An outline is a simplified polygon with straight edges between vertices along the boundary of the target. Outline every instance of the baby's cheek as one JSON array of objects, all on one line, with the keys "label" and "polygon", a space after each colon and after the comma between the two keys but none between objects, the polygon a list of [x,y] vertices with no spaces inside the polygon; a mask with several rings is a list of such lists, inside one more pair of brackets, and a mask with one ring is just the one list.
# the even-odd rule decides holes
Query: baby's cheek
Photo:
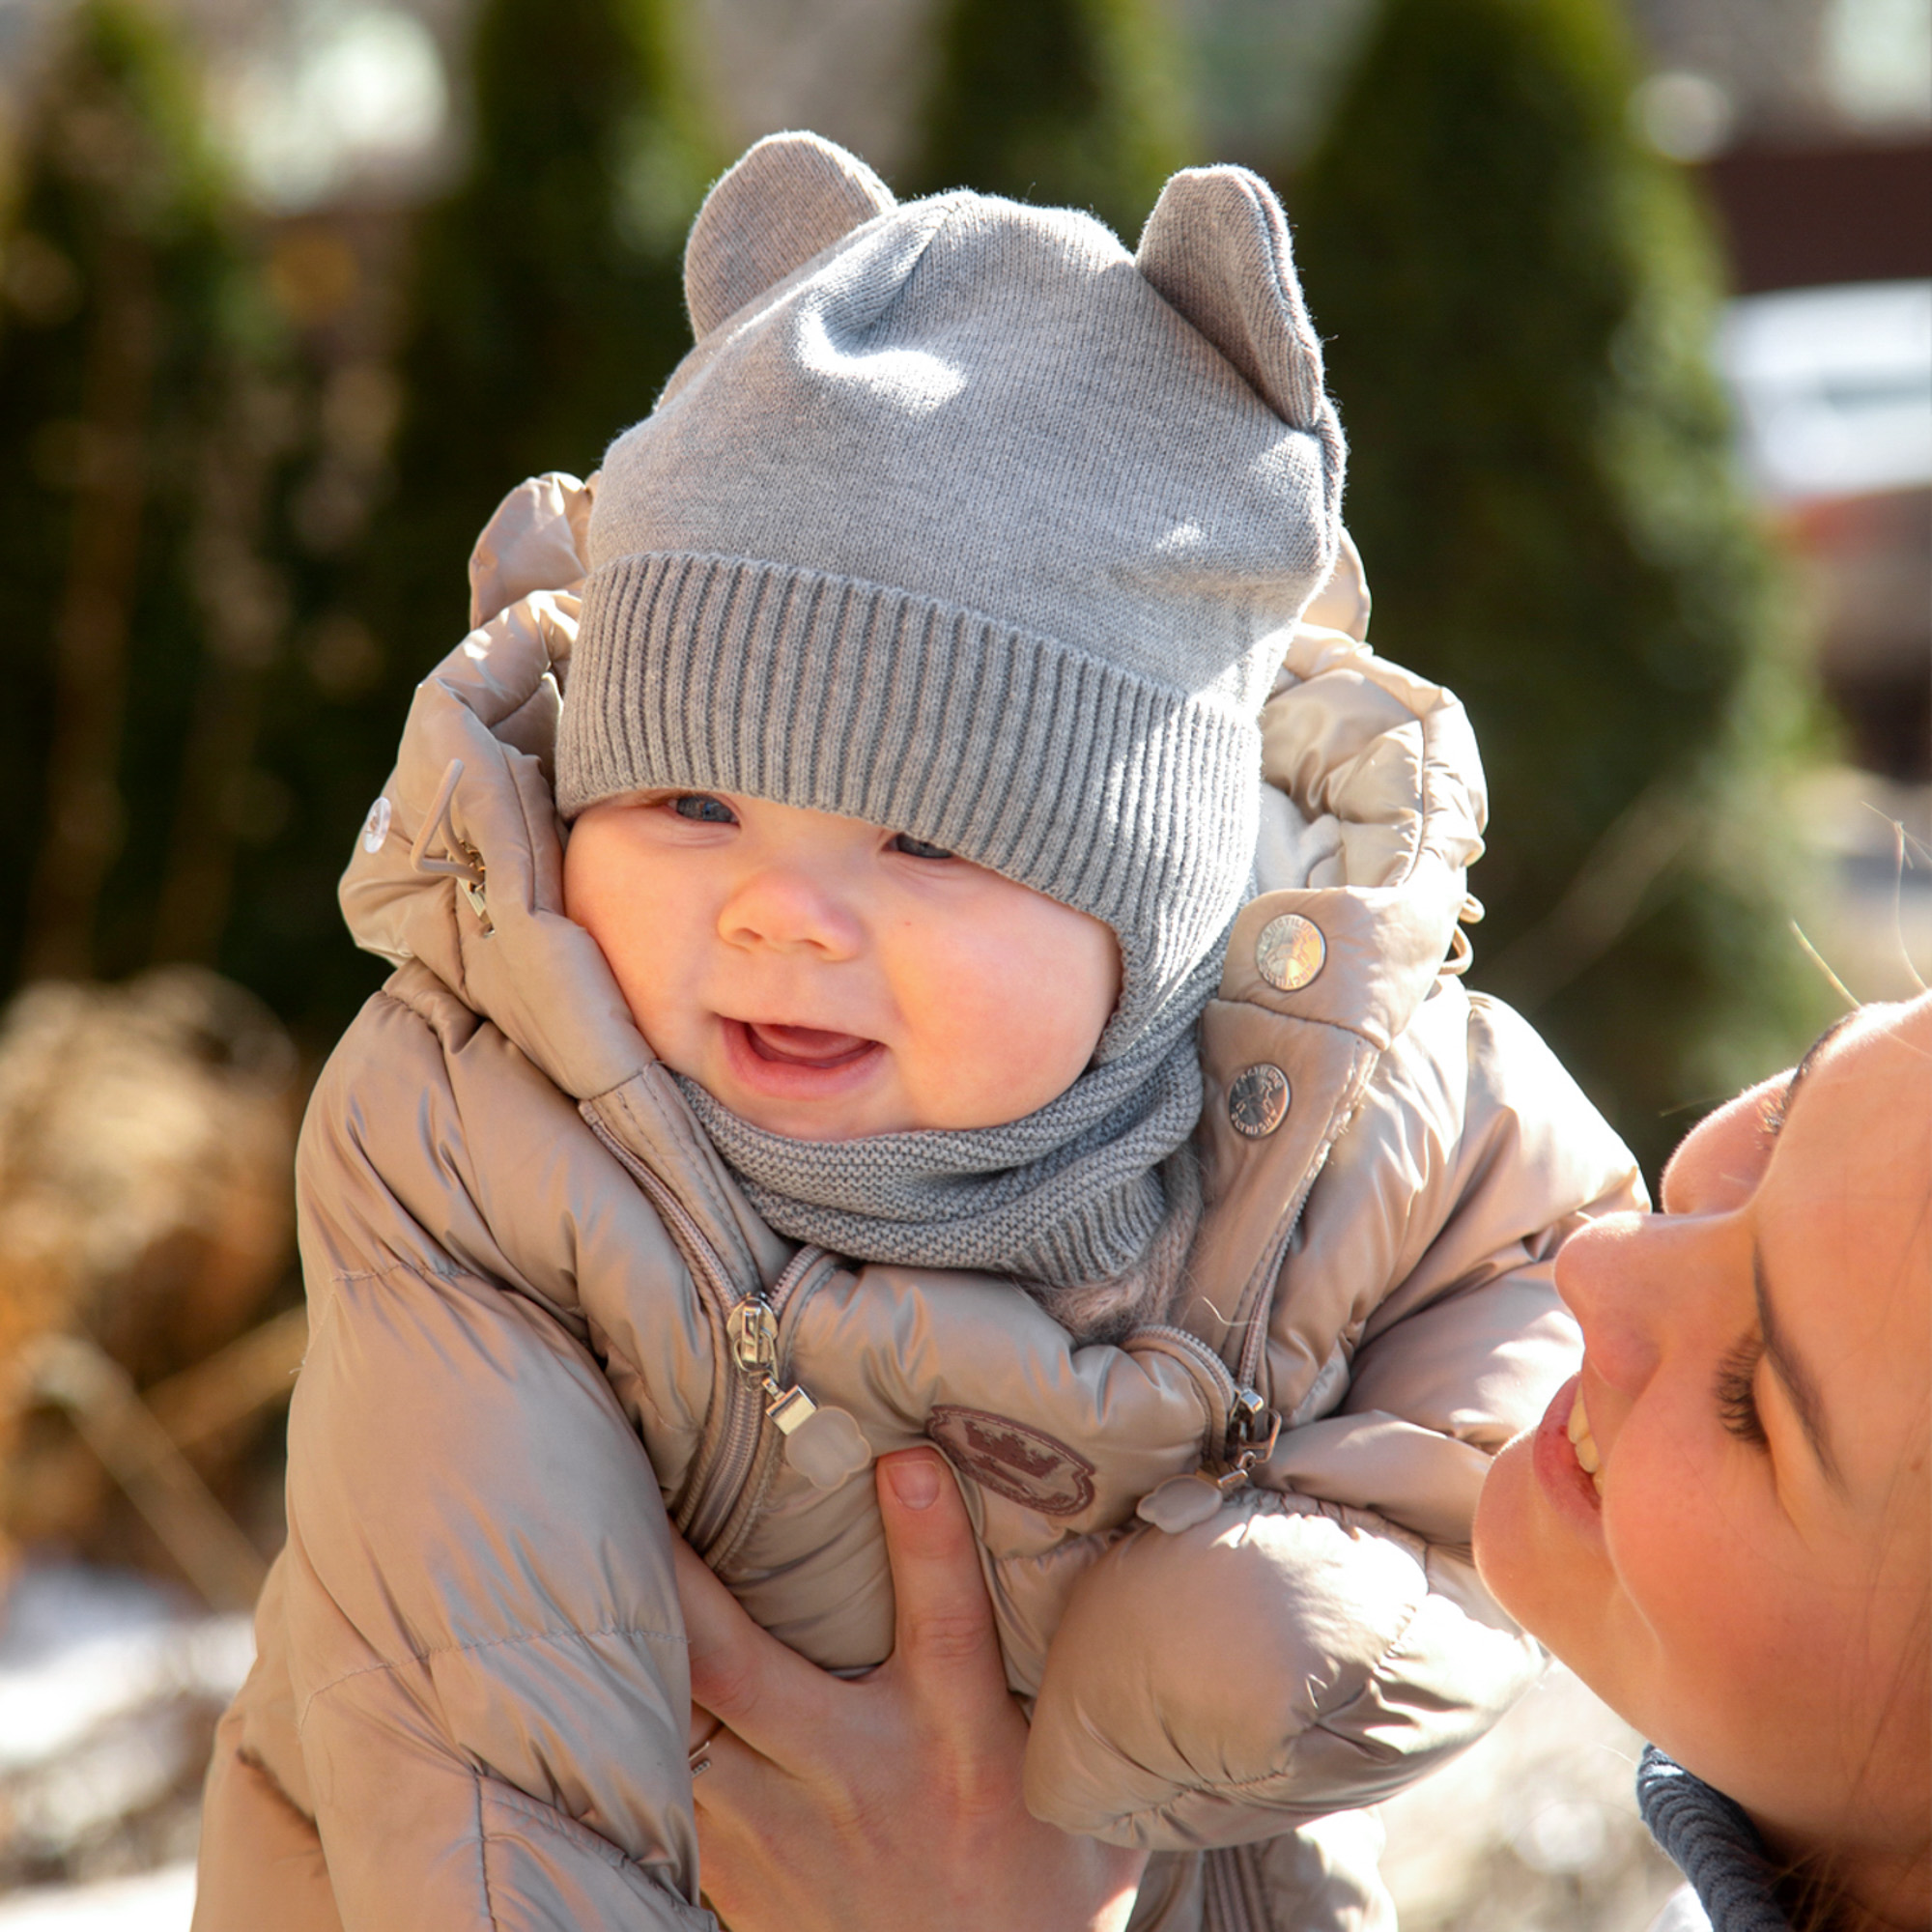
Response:
[{"label": "baby's cheek", "polygon": [[563,878],[565,914],[595,940],[639,1028],[657,1054],[671,1061],[675,1048],[674,1014],[667,1010],[677,977],[667,970],[667,954],[678,945],[672,924],[651,901],[648,885],[614,827],[599,822],[596,807],[578,823],[566,848]]},{"label": "baby's cheek", "polygon": [[992,1125],[1023,1118],[1065,1091],[1088,1065],[1119,994],[1118,947],[1106,925],[1013,882],[982,873],[980,890],[938,911],[926,908],[916,931],[902,931],[896,952],[895,988],[914,1050],[905,1077],[922,1091],[923,1117],[960,1125]]},{"label": "baby's cheek", "polygon": [[991,1126],[1019,1119],[1045,1104],[1073,1082],[1091,1056],[1092,1041],[1078,1037],[1037,979],[991,968],[928,980],[905,998],[912,1052],[902,1056],[901,1074],[922,1119],[952,1126]]},{"label": "baby's cheek", "polygon": [[623,835],[623,826],[611,806],[592,807],[577,821],[565,845],[563,865],[563,895],[565,915],[596,936],[609,953],[620,941],[621,912],[633,895],[628,889],[635,867]]}]

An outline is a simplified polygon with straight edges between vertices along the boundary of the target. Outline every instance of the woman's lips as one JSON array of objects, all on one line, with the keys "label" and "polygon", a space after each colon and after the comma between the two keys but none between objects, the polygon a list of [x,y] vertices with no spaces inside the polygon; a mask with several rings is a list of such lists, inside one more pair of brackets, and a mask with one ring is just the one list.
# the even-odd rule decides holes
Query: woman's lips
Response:
[{"label": "woman's lips", "polygon": [[773,1097],[790,1099],[821,1098],[842,1094],[869,1078],[886,1049],[876,1040],[851,1034],[778,1023],[724,1019],[722,1023],[727,1060],[733,1076],[753,1092]]},{"label": "woman's lips", "polygon": [[1535,1433],[1532,1460],[1540,1484],[1558,1512],[1594,1537],[1602,1537],[1602,1497],[1592,1478],[1580,1463],[1568,1432],[1581,1378],[1574,1376],[1557,1391]]}]

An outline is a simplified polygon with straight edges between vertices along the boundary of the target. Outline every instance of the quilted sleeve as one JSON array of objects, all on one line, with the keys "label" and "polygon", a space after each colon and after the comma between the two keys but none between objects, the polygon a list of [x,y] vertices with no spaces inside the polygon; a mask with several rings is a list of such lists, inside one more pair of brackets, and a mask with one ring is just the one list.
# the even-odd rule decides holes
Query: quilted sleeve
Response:
[{"label": "quilted sleeve", "polygon": [[1116,1842],[1174,1851],[1265,1839],[1307,1820],[1377,1803],[1479,1738],[1542,1669],[1541,1651],[1490,1602],[1468,1564],[1366,1514],[1300,1497],[1251,1491],[1206,1522],[1175,1535],[1142,1527],[1107,1552],[1076,1588],[1056,1636],[1035,1713],[1024,1776],[1028,1806],[1046,1822]]},{"label": "quilted sleeve", "polygon": [[1491,1455],[1540,1415],[1580,1352],[1550,1272],[1561,1239],[1589,1216],[1642,1203],[1641,1179],[1628,1154],[1531,1031],[1506,1009],[1455,991],[1426,1006],[1378,1068],[1356,1118],[1315,1187],[1284,1272],[1283,1294],[1304,1300],[1277,1317],[1313,1332],[1308,1308],[1321,1305],[1331,1351],[1253,1491],[1179,1535],[1141,1527],[1103,1555],[1076,1587],[1048,1657],[1028,1750],[1027,1802],[1042,1819],[1116,1841],[1169,1849],[1253,1841],[1305,1819],[1384,1799],[1479,1738],[1539,1673],[1542,1653],[1487,1596],[1468,1556],[1470,1522]]},{"label": "quilted sleeve", "polygon": [[1305,1321],[1303,1305],[1319,1303],[1330,1345],[1324,1369],[1293,1413],[1263,1478],[1267,1486],[1380,1515],[1436,1546],[1464,1549],[1490,1456],[1539,1417],[1581,1356],[1580,1333],[1554,1287],[1554,1261],[1566,1237],[1590,1218],[1645,1205],[1642,1179],[1633,1157],[1535,1033],[1506,1006],[1454,989],[1427,1002],[1379,1065],[1357,1115],[1317,1183],[1278,1292],[1277,1333]]},{"label": "quilted sleeve", "polygon": [[[492,1260],[465,1176],[461,1119],[427,1028],[390,1004],[372,1021],[387,1053],[411,1056],[416,1103],[407,1116],[373,1119],[350,1082],[326,1071],[305,1129],[299,1166],[301,1238],[311,1300],[311,1342],[291,1414],[284,1626],[301,1768],[345,1932],[440,1928],[714,1928],[697,1902],[697,1852],[686,1750],[689,1671],[665,1515],[651,1463],[568,1309],[517,1290]],[[445,1209],[433,1220],[412,1163],[442,1171]],[[371,1145],[408,1142],[392,1173]]]}]

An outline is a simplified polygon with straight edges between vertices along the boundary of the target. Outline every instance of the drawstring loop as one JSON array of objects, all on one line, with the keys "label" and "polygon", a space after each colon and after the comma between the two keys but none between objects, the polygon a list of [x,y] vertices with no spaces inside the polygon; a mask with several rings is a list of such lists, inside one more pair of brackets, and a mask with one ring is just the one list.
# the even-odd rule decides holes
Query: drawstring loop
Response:
[{"label": "drawstring loop", "polygon": [[[423,824],[410,851],[412,864],[419,872],[453,877],[487,933],[492,927],[486,897],[486,872],[480,854],[457,835],[450,815],[454,795],[465,769],[462,759],[452,759],[443,775]],[[432,856],[432,845],[440,843],[444,856]]]}]

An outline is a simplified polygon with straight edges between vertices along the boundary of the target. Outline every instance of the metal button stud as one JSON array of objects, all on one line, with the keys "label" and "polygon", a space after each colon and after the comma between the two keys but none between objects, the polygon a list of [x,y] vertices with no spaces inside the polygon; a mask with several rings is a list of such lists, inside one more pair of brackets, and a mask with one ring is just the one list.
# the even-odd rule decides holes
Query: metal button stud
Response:
[{"label": "metal button stud", "polygon": [[385,794],[376,800],[367,814],[361,836],[361,843],[364,851],[372,855],[379,851],[386,840],[392,820],[392,807]]},{"label": "metal button stud", "polygon": [[1256,944],[1256,967],[1264,978],[1277,989],[1293,992],[1307,986],[1320,975],[1325,962],[1325,938],[1317,924],[1302,915],[1292,913],[1273,918],[1262,930]]},{"label": "metal button stud", "polygon": [[1274,1132],[1288,1113],[1291,1095],[1289,1081],[1280,1068],[1270,1064],[1255,1064],[1243,1069],[1230,1085],[1227,1107],[1231,1123],[1242,1136],[1259,1139]]}]

